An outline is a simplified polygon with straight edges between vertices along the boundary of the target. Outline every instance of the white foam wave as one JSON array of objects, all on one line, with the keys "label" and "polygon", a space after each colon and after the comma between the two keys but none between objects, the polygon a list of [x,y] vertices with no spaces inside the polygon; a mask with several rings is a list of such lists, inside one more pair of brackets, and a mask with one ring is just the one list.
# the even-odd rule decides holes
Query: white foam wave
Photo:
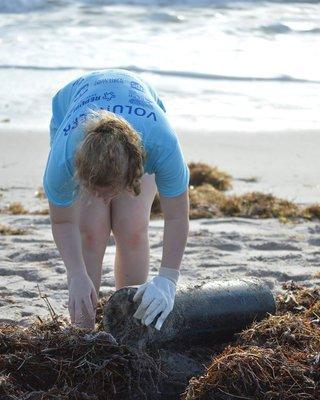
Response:
[{"label": "white foam wave", "polygon": [[[182,123],[242,130],[265,126],[275,129],[295,127],[312,128],[319,125],[319,100],[320,66],[316,51],[320,36],[319,5],[292,4],[294,0],[273,1],[252,0],[240,3],[235,0],[170,0],[170,7],[157,7],[163,0],[133,0],[129,1],[85,0],[0,0],[0,76],[4,101],[0,101],[0,121],[10,119],[10,124],[43,121],[46,125],[50,112],[50,99],[57,89],[81,74],[94,69],[115,68],[131,69],[153,83],[172,111],[172,117]],[[205,2],[213,6],[200,8]]]},{"label": "white foam wave", "polygon": [[[271,82],[304,83],[320,84],[319,80],[300,79],[289,75],[281,75],[268,77],[258,76],[244,76],[226,75],[210,74],[193,71],[164,70],[156,69],[149,69],[131,65],[127,66],[118,66],[116,65],[107,68],[123,69],[129,70],[133,72],[144,73],[149,73],[164,76],[180,78],[186,78],[217,81],[233,81],[254,83],[257,82]],[[106,66],[87,67],[78,65],[62,66],[46,66],[36,65],[0,64],[0,70],[20,70],[43,71],[83,71],[102,70],[106,68]]]}]

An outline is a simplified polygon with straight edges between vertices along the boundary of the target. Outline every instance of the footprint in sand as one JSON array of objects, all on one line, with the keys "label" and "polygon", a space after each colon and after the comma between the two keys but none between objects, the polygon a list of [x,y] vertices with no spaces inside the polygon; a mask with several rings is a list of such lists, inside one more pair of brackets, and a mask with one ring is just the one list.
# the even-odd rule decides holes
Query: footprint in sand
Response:
[{"label": "footprint in sand", "polygon": [[240,251],[242,247],[239,245],[234,244],[230,243],[224,243],[226,244],[220,243],[222,244],[216,244],[218,245],[214,246],[220,250],[225,251]]},{"label": "footprint in sand", "polygon": [[68,290],[68,287],[67,282],[56,282],[58,283],[46,284],[45,283],[45,287],[46,289],[55,290]]},{"label": "footprint in sand", "polygon": [[26,317],[33,316],[34,314],[33,312],[29,311],[22,311],[24,310],[20,311],[21,317]]},{"label": "footprint in sand", "polygon": [[288,243],[280,242],[265,242],[260,244],[254,243],[249,245],[250,248],[255,250],[272,251],[301,251],[302,249],[292,245]]},{"label": "footprint in sand", "polygon": [[0,268],[0,276],[12,276],[16,275],[21,277],[25,279],[26,281],[37,282],[41,282],[47,279],[47,277],[43,277],[39,275],[39,270],[35,268],[30,268],[30,266],[27,266],[23,268],[19,267],[11,268],[13,267],[7,268]]},{"label": "footprint in sand", "polygon": [[299,275],[289,274],[285,272],[277,271],[273,271],[265,269],[266,270],[254,270],[250,269],[245,275],[259,277],[259,278],[270,277],[275,277],[278,282],[284,282],[290,280],[299,281],[303,281],[311,279],[309,274]]},{"label": "footprint in sand", "polygon": [[31,221],[34,225],[50,225],[50,218],[48,217],[44,218],[34,219]]},{"label": "footprint in sand", "polygon": [[302,254],[298,253],[300,254],[294,253],[296,254],[289,253],[278,257],[276,258],[279,260],[287,261],[290,260],[297,260],[297,262],[300,258],[300,261],[303,257]]},{"label": "footprint in sand", "polygon": [[198,253],[198,249],[190,249],[186,248],[184,252],[184,254],[188,255],[189,254],[196,254]]},{"label": "footprint in sand", "polygon": [[201,239],[195,240],[193,239],[188,241],[187,246],[187,248],[192,248],[196,247],[199,248],[206,247],[215,248],[224,251],[238,251],[242,249],[241,245],[233,243],[224,239],[210,238],[206,238],[202,240]]},{"label": "footprint in sand", "polygon": [[257,221],[253,220],[237,218],[231,218],[225,219],[221,218],[221,219],[214,220],[214,219],[206,221],[202,221],[201,224],[202,225],[215,225],[226,224],[230,224],[241,225],[239,224],[248,225],[257,225],[258,223]]},{"label": "footprint in sand", "polygon": [[316,246],[320,246],[320,238],[312,238],[314,239],[310,239],[308,243],[310,244],[308,245]]},{"label": "footprint in sand", "polygon": [[13,253],[8,256],[11,260],[18,262],[40,262],[47,261],[53,258],[58,258],[59,254],[57,250],[49,250],[47,249],[43,252],[37,252],[25,251],[20,251]]},{"label": "footprint in sand", "polygon": [[315,227],[310,227],[308,228],[308,232],[312,234],[319,234],[320,232],[320,225],[316,225]]},{"label": "footprint in sand", "polygon": [[234,272],[239,272],[246,271],[248,267],[245,265],[243,266],[237,266],[232,268],[231,271]]},{"label": "footprint in sand", "polygon": [[158,248],[163,246],[163,242],[162,241],[151,245],[150,247],[151,249]]},{"label": "footprint in sand", "polygon": [[43,239],[43,240],[32,238],[28,239],[26,238],[22,238],[14,237],[16,238],[12,238],[11,241],[17,243],[40,243],[38,244],[42,243],[46,243],[51,244],[52,242],[52,240],[47,240]]},{"label": "footprint in sand", "polygon": [[297,261],[302,260],[303,256],[299,253],[300,254],[294,253],[295,254],[290,253],[283,255],[276,254],[276,256],[274,253],[268,254],[266,253],[265,255],[261,255],[250,257],[249,256],[248,261],[256,261],[269,263],[271,262],[288,261]]},{"label": "footprint in sand", "polygon": [[37,292],[29,291],[21,289],[21,290],[16,291],[16,295],[20,297],[27,298],[37,298],[39,297],[39,293]]}]

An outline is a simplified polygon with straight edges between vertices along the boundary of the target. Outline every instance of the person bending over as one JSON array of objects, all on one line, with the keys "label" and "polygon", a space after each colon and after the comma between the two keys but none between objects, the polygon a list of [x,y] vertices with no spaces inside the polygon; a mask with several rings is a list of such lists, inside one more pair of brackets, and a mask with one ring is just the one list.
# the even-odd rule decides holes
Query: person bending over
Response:
[{"label": "person bending over", "polygon": [[[43,178],[43,185],[49,203],[50,217],[53,237],[66,267],[69,293],[68,307],[72,323],[78,326],[93,329],[95,321],[95,312],[101,280],[103,258],[111,230],[115,238],[116,250],[114,269],[115,285],[117,290],[126,286],[139,285],[133,300],[139,304],[134,316],[147,326],[156,320],[155,328],[159,330],[173,307],[181,262],[186,245],[189,227],[189,203],[188,196],[189,170],[183,156],[179,142],[165,115],[165,107],[152,86],[130,71],[117,69],[106,69],[92,72],[72,81],[58,91],[52,99],[52,116],[50,124],[50,149]],[[161,265],[157,276],[148,281],[149,263],[149,245],[148,230],[151,207],[158,190],[164,219],[163,248]]]}]

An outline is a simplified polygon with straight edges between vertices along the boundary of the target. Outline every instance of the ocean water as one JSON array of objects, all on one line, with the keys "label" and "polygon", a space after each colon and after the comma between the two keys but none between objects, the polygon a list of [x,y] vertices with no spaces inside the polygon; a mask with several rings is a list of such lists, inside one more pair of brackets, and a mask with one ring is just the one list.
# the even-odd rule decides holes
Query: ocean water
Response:
[{"label": "ocean water", "polygon": [[86,72],[101,68],[125,68],[135,71],[154,85],[165,103],[170,120],[176,127],[200,130],[273,131],[292,129],[319,129],[320,112],[320,1],[289,1],[181,0],[137,0],[127,1],[85,0],[0,0],[0,74],[1,84],[0,107],[0,126],[47,128],[51,110],[51,97],[62,85]]}]

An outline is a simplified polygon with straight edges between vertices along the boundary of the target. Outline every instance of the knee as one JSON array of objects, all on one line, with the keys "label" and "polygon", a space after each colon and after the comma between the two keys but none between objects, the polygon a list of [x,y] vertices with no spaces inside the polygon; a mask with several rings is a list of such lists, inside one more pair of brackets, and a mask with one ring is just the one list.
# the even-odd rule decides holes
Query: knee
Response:
[{"label": "knee", "polygon": [[105,246],[107,241],[110,234],[110,232],[108,233],[105,227],[97,227],[93,228],[85,227],[80,227],[80,232],[82,241],[82,245],[87,249],[95,250],[100,249],[100,248]]},{"label": "knee", "polygon": [[138,221],[135,223],[129,225],[131,226],[122,225],[118,225],[113,229],[113,233],[115,238],[116,244],[120,246],[124,246],[128,248],[136,247],[140,245],[144,245],[148,239],[148,233],[149,221]]}]

